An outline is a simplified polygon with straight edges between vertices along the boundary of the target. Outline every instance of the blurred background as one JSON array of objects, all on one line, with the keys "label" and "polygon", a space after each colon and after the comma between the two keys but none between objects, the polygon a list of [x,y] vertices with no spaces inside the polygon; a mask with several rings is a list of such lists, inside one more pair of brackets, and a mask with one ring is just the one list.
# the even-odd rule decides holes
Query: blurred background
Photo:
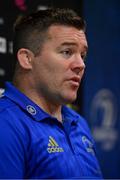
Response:
[{"label": "blurred background", "polygon": [[87,24],[87,31],[86,33],[89,47],[88,54],[86,60],[86,69],[84,77],[80,88],[78,94],[78,98],[71,106],[84,116],[87,120],[96,143],[96,148],[98,157],[103,174],[104,178],[115,179],[120,179],[120,142],[119,138],[120,134],[120,1],[118,0],[50,0],[0,0],[0,92],[2,92],[4,88],[5,81],[11,81],[13,72],[12,65],[12,48],[13,24],[16,18],[17,17],[34,10],[43,9],[50,7],[60,7],[58,8],[66,7],[74,9],[77,13],[85,19]]}]

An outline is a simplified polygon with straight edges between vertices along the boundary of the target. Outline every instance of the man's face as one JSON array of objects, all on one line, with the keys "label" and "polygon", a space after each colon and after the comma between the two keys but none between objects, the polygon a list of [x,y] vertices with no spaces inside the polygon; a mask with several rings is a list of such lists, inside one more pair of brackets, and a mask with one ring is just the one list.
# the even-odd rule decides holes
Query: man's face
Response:
[{"label": "man's face", "polygon": [[39,56],[35,57],[33,67],[33,75],[36,89],[38,94],[43,97],[47,100],[51,101],[51,103],[60,104],[69,103],[73,102],[76,98],[77,97],[77,93],[80,83],[82,77],[85,69],[84,58],[86,56],[87,48],[87,43],[86,38],[84,32],[73,27],[66,26],[54,25],[49,28],[48,32],[49,38],[44,42],[43,47]]}]

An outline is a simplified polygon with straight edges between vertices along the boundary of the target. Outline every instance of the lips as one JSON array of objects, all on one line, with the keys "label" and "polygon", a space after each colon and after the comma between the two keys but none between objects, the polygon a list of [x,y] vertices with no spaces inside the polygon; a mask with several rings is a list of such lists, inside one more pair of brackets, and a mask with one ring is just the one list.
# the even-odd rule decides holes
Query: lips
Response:
[{"label": "lips", "polygon": [[71,80],[75,82],[76,82],[80,83],[80,78],[78,77],[74,77],[69,80]]},{"label": "lips", "polygon": [[79,87],[80,83],[80,77],[76,77],[78,76],[74,77],[73,77],[68,80],[72,83],[73,86],[75,86]]}]

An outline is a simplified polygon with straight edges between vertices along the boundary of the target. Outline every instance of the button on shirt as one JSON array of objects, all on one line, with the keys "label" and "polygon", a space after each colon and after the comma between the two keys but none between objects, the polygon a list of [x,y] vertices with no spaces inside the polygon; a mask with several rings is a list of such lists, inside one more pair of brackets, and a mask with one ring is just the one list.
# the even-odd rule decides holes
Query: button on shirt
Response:
[{"label": "button on shirt", "polygon": [[98,162],[96,158],[96,154],[94,146],[94,142],[92,138],[88,127],[84,119],[73,110],[65,106],[62,107],[62,111],[63,123],[61,123],[55,118],[45,112],[38,106],[16,88],[12,84],[7,82],[6,85],[6,89],[4,95],[0,99],[0,178],[21,178],[32,179],[36,178],[41,179],[58,179],[62,178],[66,179],[71,178],[79,178],[84,179],[91,178],[98,179],[102,177]]}]

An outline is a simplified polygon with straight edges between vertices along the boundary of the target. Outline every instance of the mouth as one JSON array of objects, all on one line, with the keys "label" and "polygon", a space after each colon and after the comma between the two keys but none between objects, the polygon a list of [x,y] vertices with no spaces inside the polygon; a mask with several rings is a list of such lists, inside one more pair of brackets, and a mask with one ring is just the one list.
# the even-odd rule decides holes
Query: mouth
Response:
[{"label": "mouth", "polygon": [[79,87],[80,83],[80,77],[76,77],[78,76],[74,77],[68,80],[72,83],[73,86]]}]

